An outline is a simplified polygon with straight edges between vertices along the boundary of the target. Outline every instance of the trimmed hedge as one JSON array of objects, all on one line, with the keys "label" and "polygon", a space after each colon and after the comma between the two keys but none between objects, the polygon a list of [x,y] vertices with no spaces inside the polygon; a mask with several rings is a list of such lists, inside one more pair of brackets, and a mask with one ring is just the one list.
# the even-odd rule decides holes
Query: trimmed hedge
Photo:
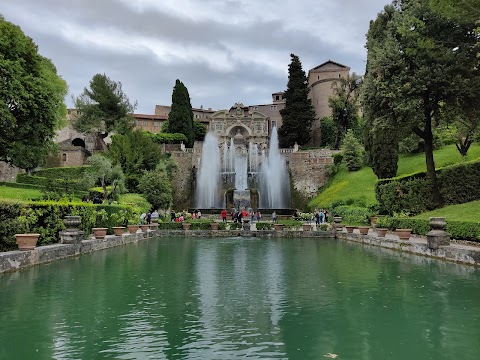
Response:
[{"label": "trimmed hedge", "polygon": [[169,144],[180,144],[181,142],[185,143],[187,142],[187,138],[184,134],[180,133],[164,133],[160,132],[152,136],[154,142],[162,144],[164,143]]},{"label": "trimmed hedge", "polygon": [[181,222],[159,222],[158,225],[158,229],[161,230],[182,230],[183,226]]},{"label": "trimmed hedge", "polygon": [[283,228],[294,228],[301,227],[303,223],[303,221],[293,220],[277,220],[278,225],[279,224],[281,224],[285,227]]},{"label": "trimmed hedge", "polygon": [[4,186],[13,188],[32,189],[38,190],[42,190],[43,187],[38,185],[21,183],[13,182],[0,181],[0,186]]},{"label": "trimmed hedge", "polygon": [[[414,234],[425,235],[430,230],[429,219],[408,218],[382,217],[377,219],[376,227],[381,228],[387,228],[392,231],[401,228],[410,228]],[[459,221],[447,220],[446,231],[450,234],[452,239],[476,241],[480,241],[480,222],[475,222]]]},{"label": "trimmed hedge", "polygon": [[82,178],[85,172],[91,166],[77,166],[75,167],[62,167],[48,168],[34,171],[33,173],[35,176],[44,177],[51,179],[62,179],[77,180]]},{"label": "trimmed hedge", "polygon": [[[112,226],[126,226],[131,219],[137,219],[139,215],[137,209],[131,206],[115,205],[96,205],[88,203],[75,203],[46,201],[38,202],[12,202],[0,201],[0,249],[4,251],[16,249],[14,234],[25,231],[40,234],[37,244],[42,245],[56,243],[60,240],[59,231],[66,229],[63,220],[66,215],[79,215],[82,219],[82,223],[79,228],[85,232],[85,237],[89,235],[93,227],[107,227],[111,231]],[[32,222],[27,228],[23,228],[22,224]]]},{"label": "trimmed hedge", "polygon": [[[427,177],[427,173],[423,172],[411,175],[389,179],[379,180],[375,187],[376,197],[380,207],[380,212],[390,214],[404,212],[415,214],[435,209],[431,194],[431,184]],[[445,204],[460,204],[480,199],[480,161],[473,161],[437,169],[437,177],[439,188]]]},{"label": "trimmed hedge", "polygon": [[273,223],[269,222],[257,222],[256,225],[256,229],[259,230],[269,230],[273,229]]}]

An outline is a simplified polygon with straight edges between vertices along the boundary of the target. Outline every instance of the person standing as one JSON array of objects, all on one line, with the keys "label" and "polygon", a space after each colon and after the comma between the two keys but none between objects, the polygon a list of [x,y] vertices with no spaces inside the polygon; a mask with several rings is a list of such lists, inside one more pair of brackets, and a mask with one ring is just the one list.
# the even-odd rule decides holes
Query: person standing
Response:
[{"label": "person standing", "polygon": [[147,213],[143,212],[142,213],[140,216],[140,224],[144,224],[145,222],[146,214]]},{"label": "person standing", "polygon": [[221,212],[222,223],[223,222],[227,222],[227,210],[225,209],[224,208]]},{"label": "person standing", "polygon": [[175,222],[176,216],[176,214],[174,210],[172,208],[171,212],[170,217],[171,215],[171,222]]},{"label": "person standing", "polygon": [[261,218],[261,216],[262,216],[260,211],[258,210],[256,214],[257,222],[260,222]]},{"label": "person standing", "polygon": [[274,211],[271,216],[272,216],[272,222],[274,222],[275,223],[277,219],[277,215],[275,211]]}]

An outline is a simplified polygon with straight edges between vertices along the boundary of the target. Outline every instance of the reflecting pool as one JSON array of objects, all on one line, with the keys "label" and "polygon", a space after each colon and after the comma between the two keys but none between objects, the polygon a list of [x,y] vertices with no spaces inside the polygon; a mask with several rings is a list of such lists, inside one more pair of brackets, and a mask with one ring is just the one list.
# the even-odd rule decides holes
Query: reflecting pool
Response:
[{"label": "reflecting pool", "polygon": [[95,359],[104,358],[127,359],[328,359],[480,359],[480,270],[473,268],[338,240],[233,238],[229,239],[163,238],[149,240],[0,276],[0,359]]}]

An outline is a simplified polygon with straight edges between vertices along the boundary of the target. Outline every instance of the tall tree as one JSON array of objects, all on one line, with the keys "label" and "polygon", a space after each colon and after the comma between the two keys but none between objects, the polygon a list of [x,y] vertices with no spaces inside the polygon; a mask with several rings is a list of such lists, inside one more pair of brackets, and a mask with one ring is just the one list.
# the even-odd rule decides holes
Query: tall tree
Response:
[{"label": "tall tree", "polygon": [[124,133],[132,127],[132,115],[137,103],[131,104],[127,96],[123,91],[121,82],[116,82],[112,80],[105,74],[95,74],[91,80],[88,88],[84,88],[83,93],[74,100],[79,115],[72,122],[73,127],[80,132],[89,133],[95,133],[104,150],[108,150],[103,139],[108,136],[108,133],[115,131],[119,133]]},{"label": "tall tree", "polygon": [[66,82],[59,76],[53,63],[39,54],[37,47],[33,41],[23,33],[19,27],[7,21],[0,15],[0,76],[1,80],[0,93],[0,160],[29,171],[42,163],[45,159],[53,145],[53,138],[56,130],[66,114],[66,107],[64,103],[64,98],[67,92]]},{"label": "tall tree", "polygon": [[303,145],[309,142],[311,138],[311,127],[315,119],[315,111],[310,99],[308,97],[309,92],[308,85],[308,81],[298,56],[291,54],[291,62],[289,66],[289,76],[287,88],[284,94],[285,102],[285,108],[279,111],[282,117],[282,126],[278,129],[279,141],[281,147],[291,147],[296,143],[299,145]]},{"label": "tall tree", "polygon": [[[427,173],[432,186],[433,203],[438,207],[444,205],[437,183],[433,153],[433,129],[439,122],[441,109],[460,109],[460,104],[473,106],[471,92],[480,85],[478,80],[480,73],[474,48],[476,43],[475,23],[461,23],[434,13],[429,6],[429,0],[397,0],[380,14],[376,21],[384,22],[385,27],[381,28],[374,22],[370,25],[369,35],[376,31],[384,32],[382,36],[377,36],[378,41],[366,43],[369,54],[365,78],[369,85],[365,90],[367,92],[375,87],[374,95],[366,95],[365,112],[375,117],[374,121],[384,120],[390,122],[388,129],[396,128],[396,134],[401,137],[413,132],[424,140]],[[382,118],[388,109],[392,113]],[[373,127],[374,132],[382,127]]]},{"label": "tall tree", "polygon": [[112,141],[109,147],[108,156],[114,165],[120,165],[125,175],[127,188],[131,192],[138,192],[138,184],[145,171],[153,171],[164,157],[159,145],[155,143],[149,133],[142,130],[135,130],[131,132],[128,132],[124,135],[120,134],[116,134],[112,137]]},{"label": "tall tree", "polygon": [[183,133],[187,138],[187,147],[193,147],[195,139],[193,116],[193,112],[189,95],[188,90],[182,82],[177,79],[172,93],[172,103],[171,110],[168,117],[168,133]]},{"label": "tall tree", "polygon": [[341,78],[336,82],[334,84],[334,93],[328,100],[332,113],[332,118],[336,126],[334,149],[339,149],[343,137],[347,130],[353,127],[358,120],[358,115],[359,111],[358,106],[358,101],[359,91],[362,84],[362,77],[354,73],[347,78]]},{"label": "tall tree", "polygon": [[[125,178],[120,165],[113,165],[110,159],[100,154],[95,154],[88,158],[87,163],[90,167],[84,174],[84,182],[90,187],[94,186],[99,183],[103,190],[103,198],[111,200],[116,194],[123,193],[125,190]],[[109,190],[107,186],[111,187]]]}]

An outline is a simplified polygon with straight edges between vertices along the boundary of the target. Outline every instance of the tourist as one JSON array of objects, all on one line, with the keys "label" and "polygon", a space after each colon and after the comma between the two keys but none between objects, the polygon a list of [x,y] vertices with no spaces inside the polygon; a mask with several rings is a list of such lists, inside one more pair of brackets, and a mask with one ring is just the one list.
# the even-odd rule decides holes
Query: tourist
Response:
[{"label": "tourist", "polygon": [[274,211],[271,216],[272,218],[272,222],[276,222],[277,218],[277,215],[275,211]]},{"label": "tourist", "polygon": [[315,222],[317,225],[320,224],[320,216],[318,211],[316,209],[315,212],[315,220],[316,218]]},{"label": "tourist", "polygon": [[324,215],[323,210],[320,210],[319,215],[319,224],[322,224],[324,220]]},{"label": "tourist", "polygon": [[143,212],[142,213],[140,216],[140,224],[144,224],[146,216],[146,214],[147,213]]},{"label": "tourist", "polygon": [[257,222],[259,222],[260,221],[262,216],[259,210],[258,210],[256,214]]},{"label": "tourist", "polygon": [[329,214],[327,210],[325,210],[324,215],[325,219],[325,223],[329,222],[328,221]]},{"label": "tourist", "polygon": [[171,222],[175,222],[176,218],[176,214],[174,210],[172,208],[171,213]]},{"label": "tourist", "polygon": [[255,213],[252,208],[250,211],[250,218],[252,225],[254,222],[255,217]]},{"label": "tourist", "polygon": [[149,224],[151,224],[151,214],[149,211],[146,218],[146,223]]},{"label": "tourist", "polygon": [[244,222],[245,219],[248,219],[248,213],[245,208],[244,210],[242,210],[241,214],[241,218]]},{"label": "tourist", "polygon": [[201,211],[199,209],[197,212],[197,218],[200,219],[202,214],[201,215]]},{"label": "tourist", "polygon": [[222,223],[223,222],[227,222],[227,210],[225,209],[224,208],[221,212]]}]

